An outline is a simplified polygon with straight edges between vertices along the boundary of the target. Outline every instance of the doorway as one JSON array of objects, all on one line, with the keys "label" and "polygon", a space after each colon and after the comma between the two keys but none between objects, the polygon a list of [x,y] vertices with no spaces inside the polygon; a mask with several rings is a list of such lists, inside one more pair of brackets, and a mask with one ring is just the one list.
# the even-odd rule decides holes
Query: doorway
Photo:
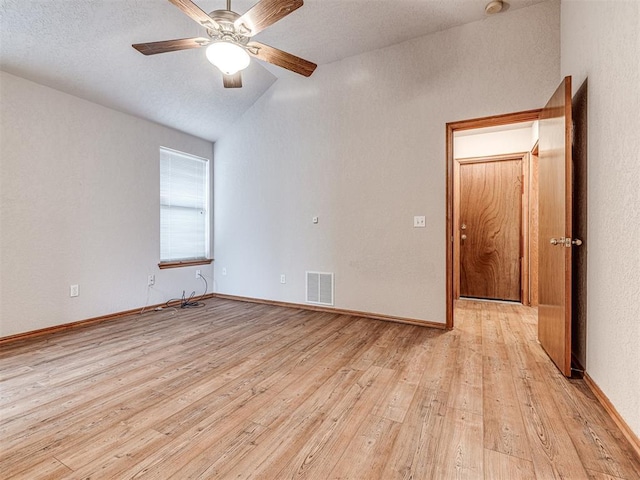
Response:
[{"label": "doorway", "polygon": [[538,126],[537,143],[531,148],[531,178],[537,178],[537,210],[528,213],[531,219],[537,216],[538,282],[537,294],[538,314],[538,340],[560,371],[568,377],[575,371],[583,371],[581,360],[585,350],[585,344],[574,345],[574,340],[583,341],[585,337],[586,316],[585,251],[579,247],[586,241],[586,97],[587,83],[581,86],[576,96],[572,98],[571,76],[566,76],[542,109],[450,123],[446,125],[447,173],[447,255],[446,259],[447,281],[446,327],[453,328],[454,301],[456,292],[453,272],[456,252],[454,167],[455,163],[454,144],[456,133],[481,128],[493,128],[534,120]]},{"label": "doorway", "polygon": [[[455,193],[458,186],[455,181],[456,156],[465,157],[463,152],[460,156],[458,148],[454,153],[454,136],[469,134],[474,130],[482,129],[488,133],[500,131],[506,129],[513,128],[514,125],[537,121],[540,115],[541,109],[449,123],[447,124],[446,139],[447,161],[447,245],[446,267],[448,279],[446,289],[447,296],[446,315],[446,328],[453,328],[454,322],[453,313],[454,299],[459,296],[459,279],[456,283],[456,276],[454,272],[459,261],[460,247],[456,247],[460,239],[460,230],[461,224],[456,224],[455,207],[456,197]],[[521,251],[528,250],[529,225],[528,200],[523,200],[522,206],[523,210],[527,208],[522,221],[523,229]],[[520,279],[524,273],[529,276],[528,262],[522,261]],[[529,179],[528,161],[522,183],[524,189],[524,179]],[[521,286],[521,291],[530,284],[527,279]]]}]

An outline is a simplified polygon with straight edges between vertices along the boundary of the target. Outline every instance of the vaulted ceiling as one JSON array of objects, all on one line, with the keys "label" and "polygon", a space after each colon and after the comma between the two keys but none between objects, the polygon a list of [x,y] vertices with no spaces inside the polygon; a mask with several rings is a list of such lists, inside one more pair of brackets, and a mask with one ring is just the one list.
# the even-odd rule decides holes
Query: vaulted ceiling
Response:
[{"label": "vaulted ceiling", "polygon": [[[132,48],[131,44],[206,35],[205,30],[166,0],[0,0],[0,69],[61,91],[213,141],[224,133],[225,127],[240,117],[280,77],[298,75],[253,59],[249,68],[243,72],[243,89],[224,89],[220,73],[206,59],[202,48],[145,57]],[[305,0],[304,6],[257,35],[256,40],[289,52],[323,66],[335,61],[485,18],[484,6],[490,0]],[[206,12],[226,8],[226,0],[194,0]],[[258,0],[232,0],[231,9],[242,14]],[[509,0],[508,9],[522,8],[545,0]],[[299,76],[301,82],[310,81]]]}]

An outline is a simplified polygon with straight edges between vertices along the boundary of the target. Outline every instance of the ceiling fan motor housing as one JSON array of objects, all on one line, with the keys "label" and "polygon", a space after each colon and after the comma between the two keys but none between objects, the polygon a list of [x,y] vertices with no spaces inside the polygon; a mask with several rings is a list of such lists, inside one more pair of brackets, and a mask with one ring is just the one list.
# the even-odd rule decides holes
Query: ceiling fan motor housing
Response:
[{"label": "ceiling fan motor housing", "polygon": [[239,32],[234,23],[241,16],[238,14],[228,10],[216,10],[208,14],[218,24],[220,28],[207,28],[208,35],[215,41],[221,41],[219,40],[230,41],[242,45],[246,45],[250,38],[243,32]]}]

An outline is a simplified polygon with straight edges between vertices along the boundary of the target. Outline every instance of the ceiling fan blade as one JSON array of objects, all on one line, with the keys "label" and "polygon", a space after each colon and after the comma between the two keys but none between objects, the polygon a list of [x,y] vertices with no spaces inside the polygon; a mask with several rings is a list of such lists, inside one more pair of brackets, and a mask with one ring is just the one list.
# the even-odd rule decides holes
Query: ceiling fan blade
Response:
[{"label": "ceiling fan blade", "polygon": [[249,53],[259,59],[289,70],[304,76],[308,77],[313,73],[318,65],[291,54],[258,42],[250,42],[246,45]]},{"label": "ceiling fan blade", "polygon": [[210,40],[202,37],[198,37],[194,38],[180,39],[136,44],[131,46],[144,55],[152,55],[162,53],[182,50],[201,47],[210,43]]},{"label": "ceiling fan blade", "polygon": [[190,0],[169,0],[172,4],[176,6],[184,13],[198,23],[203,26],[207,28],[217,28],[219,25],[205,12]]},{"label": "ceiling fan blade", "polygon": [[241,31],[246,30],[246,36],[251,37],[268,27],[303,5],[303,0],[262,0],[256,4],[243,15],[234,22],[235,27]]},{"label": "ceiling fan blade", "polygon": [[227,75],[223,74],[223,80],[224,88],[242,88],[242,79],[241,74],[242,73],[238,72],[232,75]]}]

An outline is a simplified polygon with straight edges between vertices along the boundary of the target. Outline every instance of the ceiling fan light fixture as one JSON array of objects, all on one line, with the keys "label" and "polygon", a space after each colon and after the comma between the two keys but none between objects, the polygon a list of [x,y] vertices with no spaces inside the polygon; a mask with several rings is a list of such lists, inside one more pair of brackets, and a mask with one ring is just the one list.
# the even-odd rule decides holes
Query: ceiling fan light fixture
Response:
[{"label": "ceiling fan light fixture", "polygon": [[218,41],[210,44],[206,50],[206,58],[225,75],[232,75],[248,67],[250,63],[250,57],[244,48],[230,41]]}]

